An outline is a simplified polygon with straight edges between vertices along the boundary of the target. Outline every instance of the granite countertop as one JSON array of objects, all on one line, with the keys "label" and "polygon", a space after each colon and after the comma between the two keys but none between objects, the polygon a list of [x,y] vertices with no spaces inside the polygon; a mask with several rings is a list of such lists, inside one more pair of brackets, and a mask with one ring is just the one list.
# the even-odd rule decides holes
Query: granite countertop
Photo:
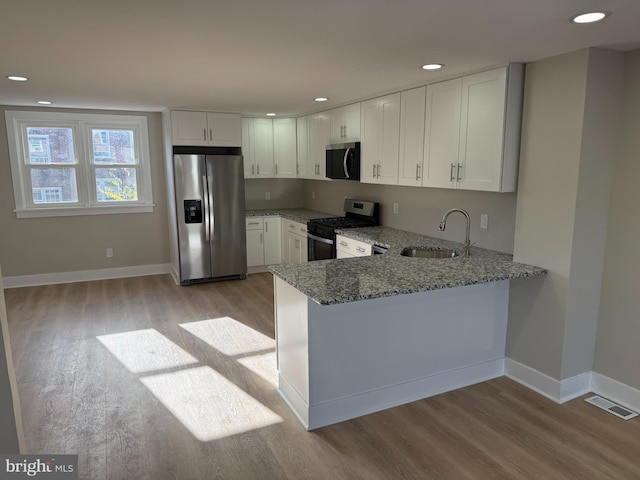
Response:
[{"label": "granite countertop", "polygon": [[512,255],[471,246],[471,256],[448,259],[434,259],[403,257],[399,254],[403,248],[409,246],[424,246],[462,251],[463,244],[381,226],[337,231],[344,236],[371,244],[389,248],[386,254],[335,260],[324,260],[305,263],[272,265],[268,267],[270,271],[321,305],[327,305],[448,288],[526,277],[546,275],[545,269],[512,261]]},{"label": "granite countertop", "polygon": [[319,218],[335,217],[335,215],[302,208],[285,208],[281,209],[270,209],[246,210],[245,215],[246,217],[259,216],[278,216],[301,223],[306,224],[309,220]]}]

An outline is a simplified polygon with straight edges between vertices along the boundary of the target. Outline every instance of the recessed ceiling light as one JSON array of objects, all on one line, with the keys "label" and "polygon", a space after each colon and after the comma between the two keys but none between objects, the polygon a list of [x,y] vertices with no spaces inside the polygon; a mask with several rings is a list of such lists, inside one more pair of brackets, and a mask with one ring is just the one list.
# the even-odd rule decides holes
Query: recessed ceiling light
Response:
[{"label": "recessed ceiling light", "polygon": [[317,102],[323,102],[328,101],[328,97],[316,97],[314,100]]},{"label": "recessed ceiling light", "polygon": [[266,113],[266,116],[276,116],[276,113],[275,113],[269,112],[271,113]]},{"label": "recessed ceiling light", "polygon": [[40,100],[36,102],[37,104],[44,105],[51,105],[52,103],[51,101],[41,100]]},{"label": "recessed ceiling light", "polygon": [[593,12],[587,12],[579,14],[573,17],[572,20],[573,23],[581,24],[590,23],[596,22],[602,20],[611,14],[610,12],[602,11],[595,11]]},{"label": "recessed ceiling light", "polygon": [[421,68],[425,70],[437,70],[443,67],[444,66],[443,64],[435,63],[430,63],[428,64],[422,65]]},{"label": "recessed ceiling light", "polygon": [[29,78],[22,76],[10,75],[6,77],[7,79],[15,81],[27,81],[28,79]]}]

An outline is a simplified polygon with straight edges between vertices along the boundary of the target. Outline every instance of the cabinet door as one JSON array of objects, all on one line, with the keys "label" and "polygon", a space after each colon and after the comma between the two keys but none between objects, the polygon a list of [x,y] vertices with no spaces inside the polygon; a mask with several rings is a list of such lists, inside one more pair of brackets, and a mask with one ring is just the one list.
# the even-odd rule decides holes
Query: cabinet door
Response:
[{"label": "cabinet door", "polygon": [[308,128],[309,123],[308,121],[309,117],[306,116],[296,119],[297,139],[297,176],[300,178],[308,178],[309,148],[309,140],[308,142],[309,135]]},{"label": "cabinet door", "polygon": [[257,230],[246,230],[247,250],[247,265],[248,267],[265,265],[263,231],[264,230],[261,229]]},{"label": "cabinet door", "polygon": [[241,114],[217,113],[210,113],[206,113],[208,130],[208,144],[211,146],[242,146],[242,135]]},{"label": "cabinet door", "polygon": [[459,169],[458,165],[460,134],[460,120],[462,89],[462,78],[457,78],[449,81],[428,85],[426,91],[425,147],[423,164],[424,168],[423,185],[433,187],[443,187],[454,188]]},{"label": "cabinet door", "polygon": [[207,120],[207,113],[194,111],[171,111],[172,135],[172,145],[204,146],[208,145]]},{"label": "cabinet door", "polygon": [[253,130],[253,119],[249,118],[242,118],[241,122],[242,132],[242,148],[244,168],[244,178],[251,178],[255,176],[255,158],[254,153]]},{"label": "cabinet door", "polygon": [[297,155],[296,136],[296,120],[292,118],[284,119],[273,119],[273,142],[275,177],[296,178]]},{"label": "cabinet door", "polygon": [[358,103],[331,110],[331,130],[330,137],[332,143],[338,143],[360,141],[361,116],[360,103]]},{"label": "cabinet door", "polygon": [[278,217],[270,218],[266,217],[264,220],[264,265],[277,264],[282,262],[281,231],[281,219]]},{"label": "cabinet door", "polygon": [[426,87],[421,87],[416,89],[402,92],[401,97],[400,120],[399,170],[399,185],[419,186],[422,184],[422,168],[424,148]]},{"label": "cabinet door", "polygon": [[255,178],[272,178],[274,173],[273,140],[273,125],[272,120],[266,119],[254,118],[253,123],[254,157],[256,166],[255,173]]},{"label": "cabinet door", "polygon": [[462,81],[462,105],[459,160],[460,168],[460,173],[458,177],[458,188],[491,191],[499,191],[503,160],[503,143],[506,88],[506,68],[498,69],[464,77]]},{"label": "cabinet door", "polygon": [[400,111],[400,93],[365,101],[361,105],[361,163],[361,182],[370,183],[397,184],[398,174]]},{"label": "cabinet door", "polygon": [[326,147],[330,142],[330,134],[331,122],[330,111],[315,114],[309,117],[309,155],[308,172],[309,178],[321,180],[328,180],[326,177]]}]

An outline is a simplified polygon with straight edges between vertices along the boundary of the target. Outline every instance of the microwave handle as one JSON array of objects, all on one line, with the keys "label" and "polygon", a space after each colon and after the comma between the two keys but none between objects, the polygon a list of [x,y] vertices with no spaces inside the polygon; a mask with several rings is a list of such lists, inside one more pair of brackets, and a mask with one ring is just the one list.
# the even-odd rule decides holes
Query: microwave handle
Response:
[{"label": "microwave handle", "polygon": [[344,155],[343,164],[344,172],[345,174],[345,178],[350,178],[349,175],[347,166],[347,162],[350,149],[351,148],[347,148]]}]

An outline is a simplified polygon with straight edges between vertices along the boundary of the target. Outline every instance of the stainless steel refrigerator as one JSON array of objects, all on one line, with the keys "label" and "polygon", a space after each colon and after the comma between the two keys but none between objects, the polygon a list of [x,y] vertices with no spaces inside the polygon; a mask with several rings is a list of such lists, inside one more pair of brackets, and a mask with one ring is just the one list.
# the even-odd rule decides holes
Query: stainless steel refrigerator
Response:
[{"label": "stainless steel refrigerator", "polygon": [[173,165],[177,214],[180,276],[180,284],[185,285],[199,282],[237,278],[246,278],[247,271],[246,250],[244,177],[243,160],[240,148],[214,147],[174,147]]}]

